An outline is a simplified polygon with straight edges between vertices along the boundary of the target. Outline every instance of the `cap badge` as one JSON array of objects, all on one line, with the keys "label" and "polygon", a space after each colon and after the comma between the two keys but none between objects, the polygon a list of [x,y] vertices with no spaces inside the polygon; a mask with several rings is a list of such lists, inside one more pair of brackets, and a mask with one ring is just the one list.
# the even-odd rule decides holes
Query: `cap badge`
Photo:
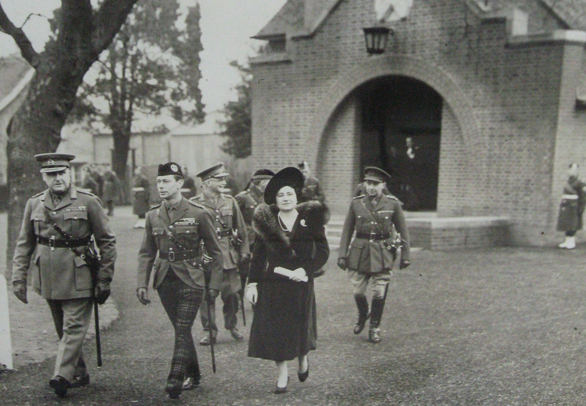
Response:
[{"label": "cap badge", "polygon": [[53,159],[49,159],[48,161],[48,165],[53,166],[55,163]]},{"label": "cap badge", "polygon": [[173,172],[178,172],[178,168],[177,165],[173,164],[170,167]]}]

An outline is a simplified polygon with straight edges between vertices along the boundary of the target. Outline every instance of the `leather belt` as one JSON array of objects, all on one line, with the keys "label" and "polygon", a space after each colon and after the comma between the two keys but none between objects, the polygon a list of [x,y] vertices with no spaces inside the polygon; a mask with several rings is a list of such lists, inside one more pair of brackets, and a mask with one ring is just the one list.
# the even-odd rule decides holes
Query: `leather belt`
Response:
[{"label": "leather belt", "polygon": [[367,239],[372,241],[376,241],[385,240],[391,237],[391,233],[357,233],[357,234],[356,238]]},{"label": "leather belt", "polygon": [[198,257],[198,252],[194,250],[190,250],[177,252],[171,250],[167,253],[160,252],[159,255],[160,258],[168,261],[171,262],[183,260],[190,259]]},{"label": "leather belt", "polygon": [[44,245],[53,248],[73,248],[77,247],[86,246],[90,243],[91,239],[87,238],[79,239],[66,240],[60,239],[55,239],[55,237],[48,238],[39,236],[38,235],[37,240],[38,244]]}]

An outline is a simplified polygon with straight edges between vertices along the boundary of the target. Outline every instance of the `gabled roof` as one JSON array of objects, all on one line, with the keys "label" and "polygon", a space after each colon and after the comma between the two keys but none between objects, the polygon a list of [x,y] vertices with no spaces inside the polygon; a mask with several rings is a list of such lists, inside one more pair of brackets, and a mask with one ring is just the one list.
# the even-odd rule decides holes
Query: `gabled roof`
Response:
[{"label": "gabled roof", "polygon": [[10,102],[16,98],[28,83],[32,77],[34,70],[22,57],[15,55],[11,55],[11,56],[0,58],[0,111],[4,109]]},{"label": "gabled roof", "polygon": [[[305,0],[288,0],[281,9],[257,35],[252,38],[261,39],[268,39],[272,37],[284,35],[288,33],[299,33],[307,30],[306,26],[316,28],[320,25],[320,21],[314,21],[306,23],[304,20],[304,10]],[[531,1],[540,2],[572,29],[581,30],[586,30],[586,0],[524,0]],[[323,0],[324,8],[323,12],[331,12],[337,2]],[[509,4],[509,0],[492,0],[493,9],[501,7]],[[321,15],[321,23],[328,15]]]},{"label": "gabled roof", "polygon": [[252,38],[265,39],[276,36],[284,35],[289,31],[301,31],[304,27],[304,0],[288,0],[279,11],[256,36]]}]

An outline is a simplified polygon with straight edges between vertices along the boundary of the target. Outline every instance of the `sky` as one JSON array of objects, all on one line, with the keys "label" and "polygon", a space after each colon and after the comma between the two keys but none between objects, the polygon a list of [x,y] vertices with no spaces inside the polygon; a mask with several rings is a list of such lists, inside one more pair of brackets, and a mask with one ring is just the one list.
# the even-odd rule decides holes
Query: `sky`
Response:
[{"label": "sky", "polygon": [[[222,108],[227,101],[235,99],[234,87],[239,83],[240,77],[237,71],[228,64],[234,59],[244,63],[248,56],[254,55],[253,48],[263,43],[249,38],[261,30],[264,25],[278,12],[286,0],[199,0],[202,17],[200,23],[204,51],[200,54],[202,61],[200,67],[203,78],[200,82],[200,87],[206,112],[211,112]],[[45,17],[33,15],[29,18],[23,29],[37,51],[42,50],[48,35],[49,29],[46,17],[52,17],[52,11],[60,5],[60,0],[0,0],[5,11],[15,25],[21,26],[30,14],[37,13]],[[10,36],[0,33],[0,57],[20,52]],[[186,4],[192,5],[196,0],[181,0]]]}]

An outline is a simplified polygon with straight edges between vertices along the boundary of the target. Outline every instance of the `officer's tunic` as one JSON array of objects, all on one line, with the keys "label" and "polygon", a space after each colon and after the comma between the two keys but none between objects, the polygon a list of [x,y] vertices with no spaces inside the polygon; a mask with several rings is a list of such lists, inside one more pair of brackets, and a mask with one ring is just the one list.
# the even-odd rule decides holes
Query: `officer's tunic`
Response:
[{"label": "officer's tunic", "polygon": [[[16,246],[13,262],[13,284],[26,283],[30,273],[32,289],[48,301],[60,341],[58,349],[54,374],[62,377],[71,382],[75,376],[83,376],[87,373],[82,351],[82,347],[91,319],[92,299],[94,291],[90,270],[85,261],[72,250],[82,255],[86,249],[82,246],[73,248],[55,247],[66,239],[52,226],[55,224],[74,239],[88,240],[93,236],[101,257],[100,267],[97,277],[99,285],[108,287],[113,275],[116,256],[115,237],[108,224],[108,219],[98,198],[92,194],[81,191],[72,186],[55,205],[49,189],[30,198],[26,203],[21,230]],[[55,241],[54,246],[45,245],[49,241]]]},{"label": "officer's tunic", "polygon": [[[345,222],[340,243],[339,258],[347,258],[348,269],[366,274],[376,274],[390,271],[393,264],[393,255],[390,249],[393,242],[393,225],[402,238],[401,259],[410,262],[410,255],[409,236],[400,202],[396,198],[382,194],[375,207],[370,199],[363,195],[352,200]],[[357,236],[350,242],[355,230]]]},{"label": "officer's tunic", "polygon": [[[54,206],[49,189],[28,199],[25,209],[22,225],[13,260],[13,283],[26,283],[30,271],[32,288],[45,299],[54,300],[66,300],[93,297],[92,280],[89,268],[83,259],[68,248],[52,248],[46,245],[38,244],[37,238],[63,240],[63,236],[53,228],[53,221],[66,233],[77,239],[88,239],[93,235],[101,256],[100,268],[97,280],[109,283],[112,279],[116,257],[115,236],[108,225],[108,219],[103,210],[99,199],[91,193],[81,191],[72,186],[58,204]],[[83,247],[73,248],[81,254]]]}]

